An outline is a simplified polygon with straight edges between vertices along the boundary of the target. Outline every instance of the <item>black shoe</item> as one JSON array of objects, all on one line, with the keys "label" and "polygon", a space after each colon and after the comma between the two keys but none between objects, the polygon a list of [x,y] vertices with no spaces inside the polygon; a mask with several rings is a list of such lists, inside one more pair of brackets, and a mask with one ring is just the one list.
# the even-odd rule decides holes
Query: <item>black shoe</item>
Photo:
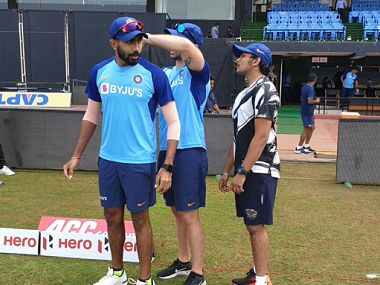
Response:
[{"label": "black shoe", "polygon": [[305,147],[305,145],[302,150],[302,153],[305,154],[315,153],[317,151],[313,149],[309,146],[310,147]]},{"label": "black shoe", "polygon": [[207,283],[203,275],[200,275],[195,273],[191,271],[189,275],[184,284],[185,285],[206,285]]},{"label": "black shoe", "polygon": [[255,269],[251,269],[246,275],[246,277],[242,278],[233,279],[232,282],[235,285],[254,285],[256,282],[256,274],[254,270]]},{"label": "black shoe", "polygon": [[170,266],[162,270],[157,273],[157,277],[161,279],[169,279],[173,278],[177,276],[187,276],[190,274],[192,266],[191,262],[182,263],[179,259],[176,259]]}]

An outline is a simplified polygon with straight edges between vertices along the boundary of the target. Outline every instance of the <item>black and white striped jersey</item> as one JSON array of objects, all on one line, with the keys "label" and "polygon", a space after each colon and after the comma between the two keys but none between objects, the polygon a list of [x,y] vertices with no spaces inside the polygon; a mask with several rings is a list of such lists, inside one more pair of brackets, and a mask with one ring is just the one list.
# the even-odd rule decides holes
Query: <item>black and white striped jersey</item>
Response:
[{"label": "black and white striped jersey", "polygon": [[280,161],[277,144],[277,120],[280,101],[276,88],[272,82],[267,77],[263,77],[241,91],[236,98],[233,106],[232,113],[234,124],[235,167],[239,167],[242,163],[248,151],[249,146],[255,134],[255,118],[262,118],[272,120],[272,128],[266,145],[260,157],[253,167],[252,172],[256,173],[269,174],[273,177],[280,178]]}]

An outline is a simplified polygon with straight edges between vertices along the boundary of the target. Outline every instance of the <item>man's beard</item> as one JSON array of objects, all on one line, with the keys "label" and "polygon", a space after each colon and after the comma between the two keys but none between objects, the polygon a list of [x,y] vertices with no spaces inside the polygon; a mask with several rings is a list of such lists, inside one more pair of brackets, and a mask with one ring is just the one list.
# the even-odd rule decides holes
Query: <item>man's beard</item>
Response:
[{"label": "man's beard", "polygon": [[[118,46],[117,51],[118,57],[124,61],[127,65],[132,65],[132,66],[137,64],[140,57],[140,53],[136,51],[130,54],[128,54],[125,52],[119,47]],[[138,58],[136,59],[132,58],[132,56],[138,56]]]}]

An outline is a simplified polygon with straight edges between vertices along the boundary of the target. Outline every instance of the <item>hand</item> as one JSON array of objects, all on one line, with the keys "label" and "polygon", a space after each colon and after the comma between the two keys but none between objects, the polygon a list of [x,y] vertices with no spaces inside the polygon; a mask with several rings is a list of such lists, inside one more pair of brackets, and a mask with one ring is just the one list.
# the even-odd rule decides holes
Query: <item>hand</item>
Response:
[{"label": "hand", "polygon": [[63,167],[65,177],[71,180],[74,174],[74,170],[76,169],[80,162],[80,158],[71,158]]},{"label": "hand", "polygon": [[166,192],[171,188],[172,180],[172,173],[171,173],[166,170],[162,168],[161,168],[158,173],[156,177],[156,190],[160,193],[162,194]]},{"label": "hand", "polygon": [[148,38],[144,37],[142,37],[142,42],[144,48],[145,45],[149,45],[150,43],[149,37],[150,35],[151,34],[147,33],[146,34]]},{"label": "hand", "polygon": [[243,186],[246,179],[246,176],[240,174],[236,174],[233,178],[233,180],[229,187],[229,191],[231,191],[237,194],[244,192]]},{"label": "hand", "polygon": [[228,180],[229,178],[228,173],[225,173],[220,177],[219,182],[219,190],[222,192],[227,192],[229,191],[228,186]]},{"label": "hand", "polygon": [[321,98],[317,98],[317,103],[319,104],[321,102]]}]

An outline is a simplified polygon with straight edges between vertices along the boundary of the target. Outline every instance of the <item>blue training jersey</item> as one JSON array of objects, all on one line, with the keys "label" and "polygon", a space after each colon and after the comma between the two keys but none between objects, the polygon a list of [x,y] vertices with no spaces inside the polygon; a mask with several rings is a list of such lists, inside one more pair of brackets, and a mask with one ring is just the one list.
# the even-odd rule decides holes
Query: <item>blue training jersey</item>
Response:
[{"label": "blue training jersey", "polygon": [[302,115],[307,115],[311,116],[314,115],[314,111],[315,107],[314,104],[310,104],[308,103],[308,99],[314,99],[316,98],[316,94],[313,86],[308,85],[310,84],[305,84],[301,89],[301,111]]},{"label": "blue training jersey", "polygon": [[345,76],[343,83],[343,87],[349,89],[353,89],[355,86],[355,82],[357,79],[357,75],[352,72],[348,72]]},{"label": "blue training jersey", "polygon": [[162,106],[174,100],[168,80],[164,72],[157,66],[142,58],[141,57],[136,65],[123,67],[119,66],[113,57],[96,65],[92,68],[90,78],[86,90],[88,98],[101,103],[103,116],[102,119],[102,125],[101,144],[99,156],[104,159],[116,162],[141,164],[142,163],[152,163],[156,161],[156,151],[157,147],[155,123],[155,114],[158,105]]},{"label": "blue training jersey", "polygon": [[[190,70],[187,66],[181,68],[173,67],[164,69],[165,72],[169,79],[170,85],[172,89],[178,112],[181,128],[180,140],[177,149],[183,149],[199,147],[206,149],[204,122],[203,116],[208,94],[210,93],[210,70],[209,65],[205,63],[204,68],[199,72]],[[160,117],[160,150],[167,150],[167,125],[161,112]]]}]

